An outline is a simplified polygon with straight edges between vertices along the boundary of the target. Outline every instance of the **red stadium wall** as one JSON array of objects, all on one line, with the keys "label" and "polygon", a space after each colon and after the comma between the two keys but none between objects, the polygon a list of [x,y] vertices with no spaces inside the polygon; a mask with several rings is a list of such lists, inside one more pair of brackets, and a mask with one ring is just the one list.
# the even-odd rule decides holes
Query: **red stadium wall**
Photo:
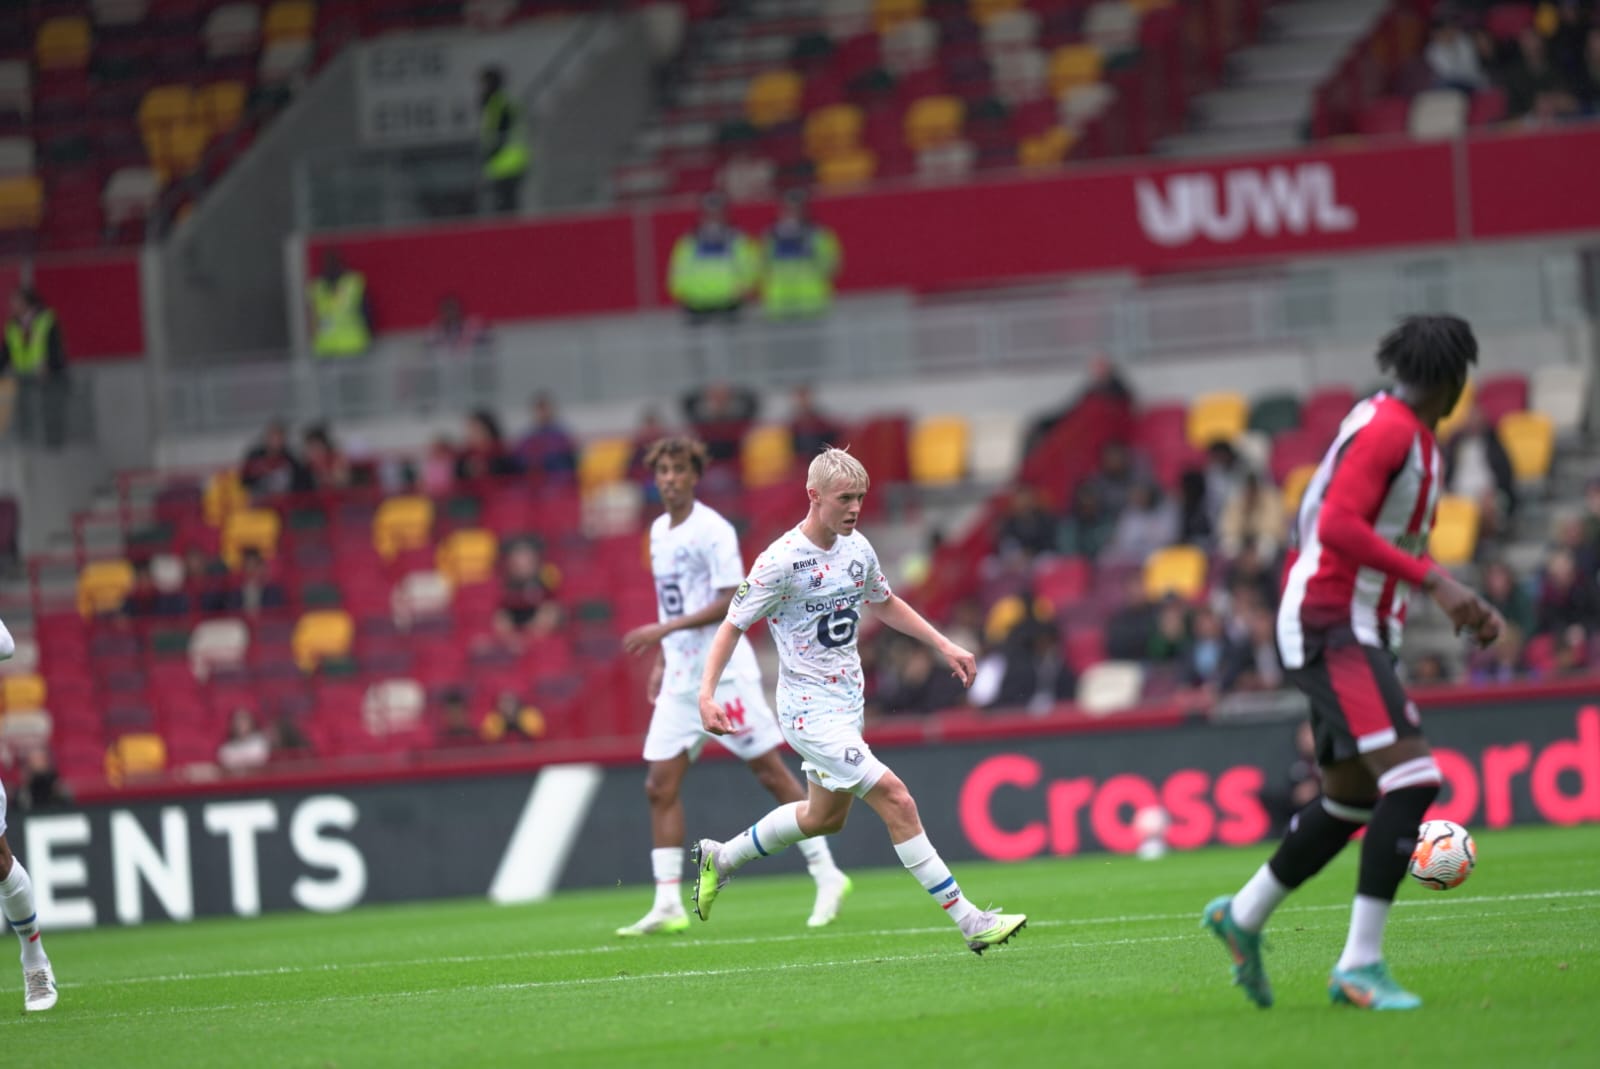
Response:
[{"label": "red stadium wall", "polygon": [[[43,258],[33,262],[31,273],[32,285],[57,314],[65,339],[69,361],[80,362],[142,356],[144,349],[139,258],[136,253],[120,252],[108,254]],[[21,261],[0,261],[0,290],[8,295],[27,274]]]},{"label": "red stadium wall", "polygon": [[[1047,177],[1007,179],[964,186],[884,188],[821,200],[816,215],[837,230],[846,251],[842,291],[904,289],[931,292],[1081,272],[1129,269],[1152,273],[1316,255],[1600,229],[1600,201],[1586,188],[1600,168],[1599,126],[1553,132],[1484,134],[1452,143],[1377,145],[1203,162],[1082,167]],[[683,204],[502,226],[438,227],[322,236],[308,246],[310,264],[330,245],[366,274],[378,318],[397,328],[420,328],[431,322],[438,298],[449,291],[467,294],[472,311],[502,321],[637,310],[669,304],[662,285],[672,244],[693,223],[693,206]],[[773,205],[755,203],[737,209],[734,221],[753,232],[771,222]]]}]

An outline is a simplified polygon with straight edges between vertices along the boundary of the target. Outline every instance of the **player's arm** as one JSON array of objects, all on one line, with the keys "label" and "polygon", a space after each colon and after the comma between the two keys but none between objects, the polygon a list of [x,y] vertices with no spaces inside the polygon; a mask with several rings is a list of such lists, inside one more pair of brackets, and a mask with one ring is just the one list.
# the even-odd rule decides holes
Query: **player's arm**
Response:
[{"label": "player's arm", "polygon": [[725,735],[733,732],[734,727],[725,709],[715,699],[716,690],[740,637],[744,633],[729,620],[724,620],[718,629],[709,648],[700,686],[698,702],[705,730],[714,735]]},{"label": "player's arm", "polygon": [[759,557],[749,575],[733,593],[725,618],[713,637],[707,656],[699,692],[699,705],[703,727],[712,735],[725,735],[735,730],[725,711],[715,698],[716,690],[741,636],[754,622],[767,616],[777,608],[787,591],[791,569],[786,562],[766,553]]},{"label": "player's arm", "polygon": [[623,647],[630,654],[641,654],[658,645],[665,636],[677,631],[696,629],[714,624],[725,617],[735,592],[735,587],[716,590],[714,598],[705,606],[695,612],[662,622],[643,625],[629,631],[623,638]]},{"label": "player's arm", "polygon": [[976,672],[975,658],[973,654],[952,642],[899,596],[891,594],[875,610],[882,621],[892,628],[933,648],[945,659],[953,674],[965,687],[970,684]]}]

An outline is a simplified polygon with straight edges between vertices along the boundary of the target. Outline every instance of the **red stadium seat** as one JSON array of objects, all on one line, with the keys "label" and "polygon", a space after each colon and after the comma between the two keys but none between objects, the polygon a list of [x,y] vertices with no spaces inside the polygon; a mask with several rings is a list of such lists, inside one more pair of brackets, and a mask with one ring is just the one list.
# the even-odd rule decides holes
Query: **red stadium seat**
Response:
[{"label": "red stadium seat", "polygon": [[1502,417],[1510,413],[1523,411],[1528,408],[1528,384],[1525,376],[1518,374],[1510,374],[1487,378],[1478,383],[1476,389],[1475,403],[1491,426],[1497,425]]}]

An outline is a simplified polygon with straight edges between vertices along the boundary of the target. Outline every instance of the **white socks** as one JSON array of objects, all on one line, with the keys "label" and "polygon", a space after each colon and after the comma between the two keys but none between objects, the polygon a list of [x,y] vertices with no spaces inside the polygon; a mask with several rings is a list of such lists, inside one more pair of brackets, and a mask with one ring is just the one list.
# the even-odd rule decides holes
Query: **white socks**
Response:
[{"label": "white socks", "polygon": [[1393,902],[1369,896],[1358,894],[1354,900],[1350,926],[1345,949],[1336,966],[1339,970],[1356,968],[1383,960],[1382,943],[1387,917]]},{"label": "white socks", "polygon": [[1259,932],[1275,909],[1283,902],[1290,892],[1274,875],[1269,864],[1263,863],[1257,871],[1233,899],[1230,910],[1234,920],[1240,927],[1250,932]]},{"label": "white socks", "polygon": [[836,878],[841,874],[834,861],[825,837],[820,836],[803,839],[796,845],[806,860],[808,872],[819,883]]},{"label": "white socks", "polygon": [[721,846],[717,859],[718,870],[723,873],[731,873],[750,861],[776,853],[806,838],[798,824],[798,809],[802,803],[796,802],[780,806],[761,818],[756,824]]},{"label": "white socks", "polygon": [[654,909],[684,912],[681,894],[681,884],[684,852],[681,847],[653,848],[650,855],[655,883],[655,898]]},{"label": "white socks", "polygon": [[965,930],[965,922],[981,912],[964,897],[948,867],[944,864],[924,832],[911,839],[895,845],[896,852],[905,867],[945,910],[954,922]]},{"label": "white socks", "polygon": [[24,969],[39,968],[49,963],[42,946],[33,899],[31,881],[21,862],[13,858],[12,868],[6,879],[0,881],[0,908],[21,942],[21,959]]}]

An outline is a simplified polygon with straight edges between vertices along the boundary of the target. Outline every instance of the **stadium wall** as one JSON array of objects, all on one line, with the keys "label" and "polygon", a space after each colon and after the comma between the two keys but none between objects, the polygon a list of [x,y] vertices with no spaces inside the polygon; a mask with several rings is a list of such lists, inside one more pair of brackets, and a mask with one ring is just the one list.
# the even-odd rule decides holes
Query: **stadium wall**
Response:
[{"label": "stadium wall", "polygon": [[[208,784],[164,792],[106,791],[73,811],[12,816],[11,845],[30,867],[42,922],[59,929],[289,910],[338,911],[364,904],[474,895],[508,903],[537,901],[563,888],[645,883],[650,836],[631,742],[581,759],[391,770],[360,779]],[[933,733],[934,721],[892,722],[872,736],[877,750],[915,790],[928,832],[949,861],[1010,860],[1135,849],[1134,813],[1159,804],[1173,816],[1168,840],[1176,848],[1258,844],[1274,831],[1274,794],[1287,791],[1295,725],[1292,721],[1206,723],[1158,710],[1106,722],[1072,721],[972,717]],[[1590,689],[1453,691],[1428,701],[1428,728],[1448,783],[1437,814],[1481,830],[1520,824],[1600,822],[1600,710]],[[736,761],[710,758],[686,781],[685,800],[690,833],[729,834],[771,802]],[[878,822],[864,810],[833,842],[844,867],[882,866],[891,858]],[[794,851],[763,865],[763,871],[800,871]]]}]

